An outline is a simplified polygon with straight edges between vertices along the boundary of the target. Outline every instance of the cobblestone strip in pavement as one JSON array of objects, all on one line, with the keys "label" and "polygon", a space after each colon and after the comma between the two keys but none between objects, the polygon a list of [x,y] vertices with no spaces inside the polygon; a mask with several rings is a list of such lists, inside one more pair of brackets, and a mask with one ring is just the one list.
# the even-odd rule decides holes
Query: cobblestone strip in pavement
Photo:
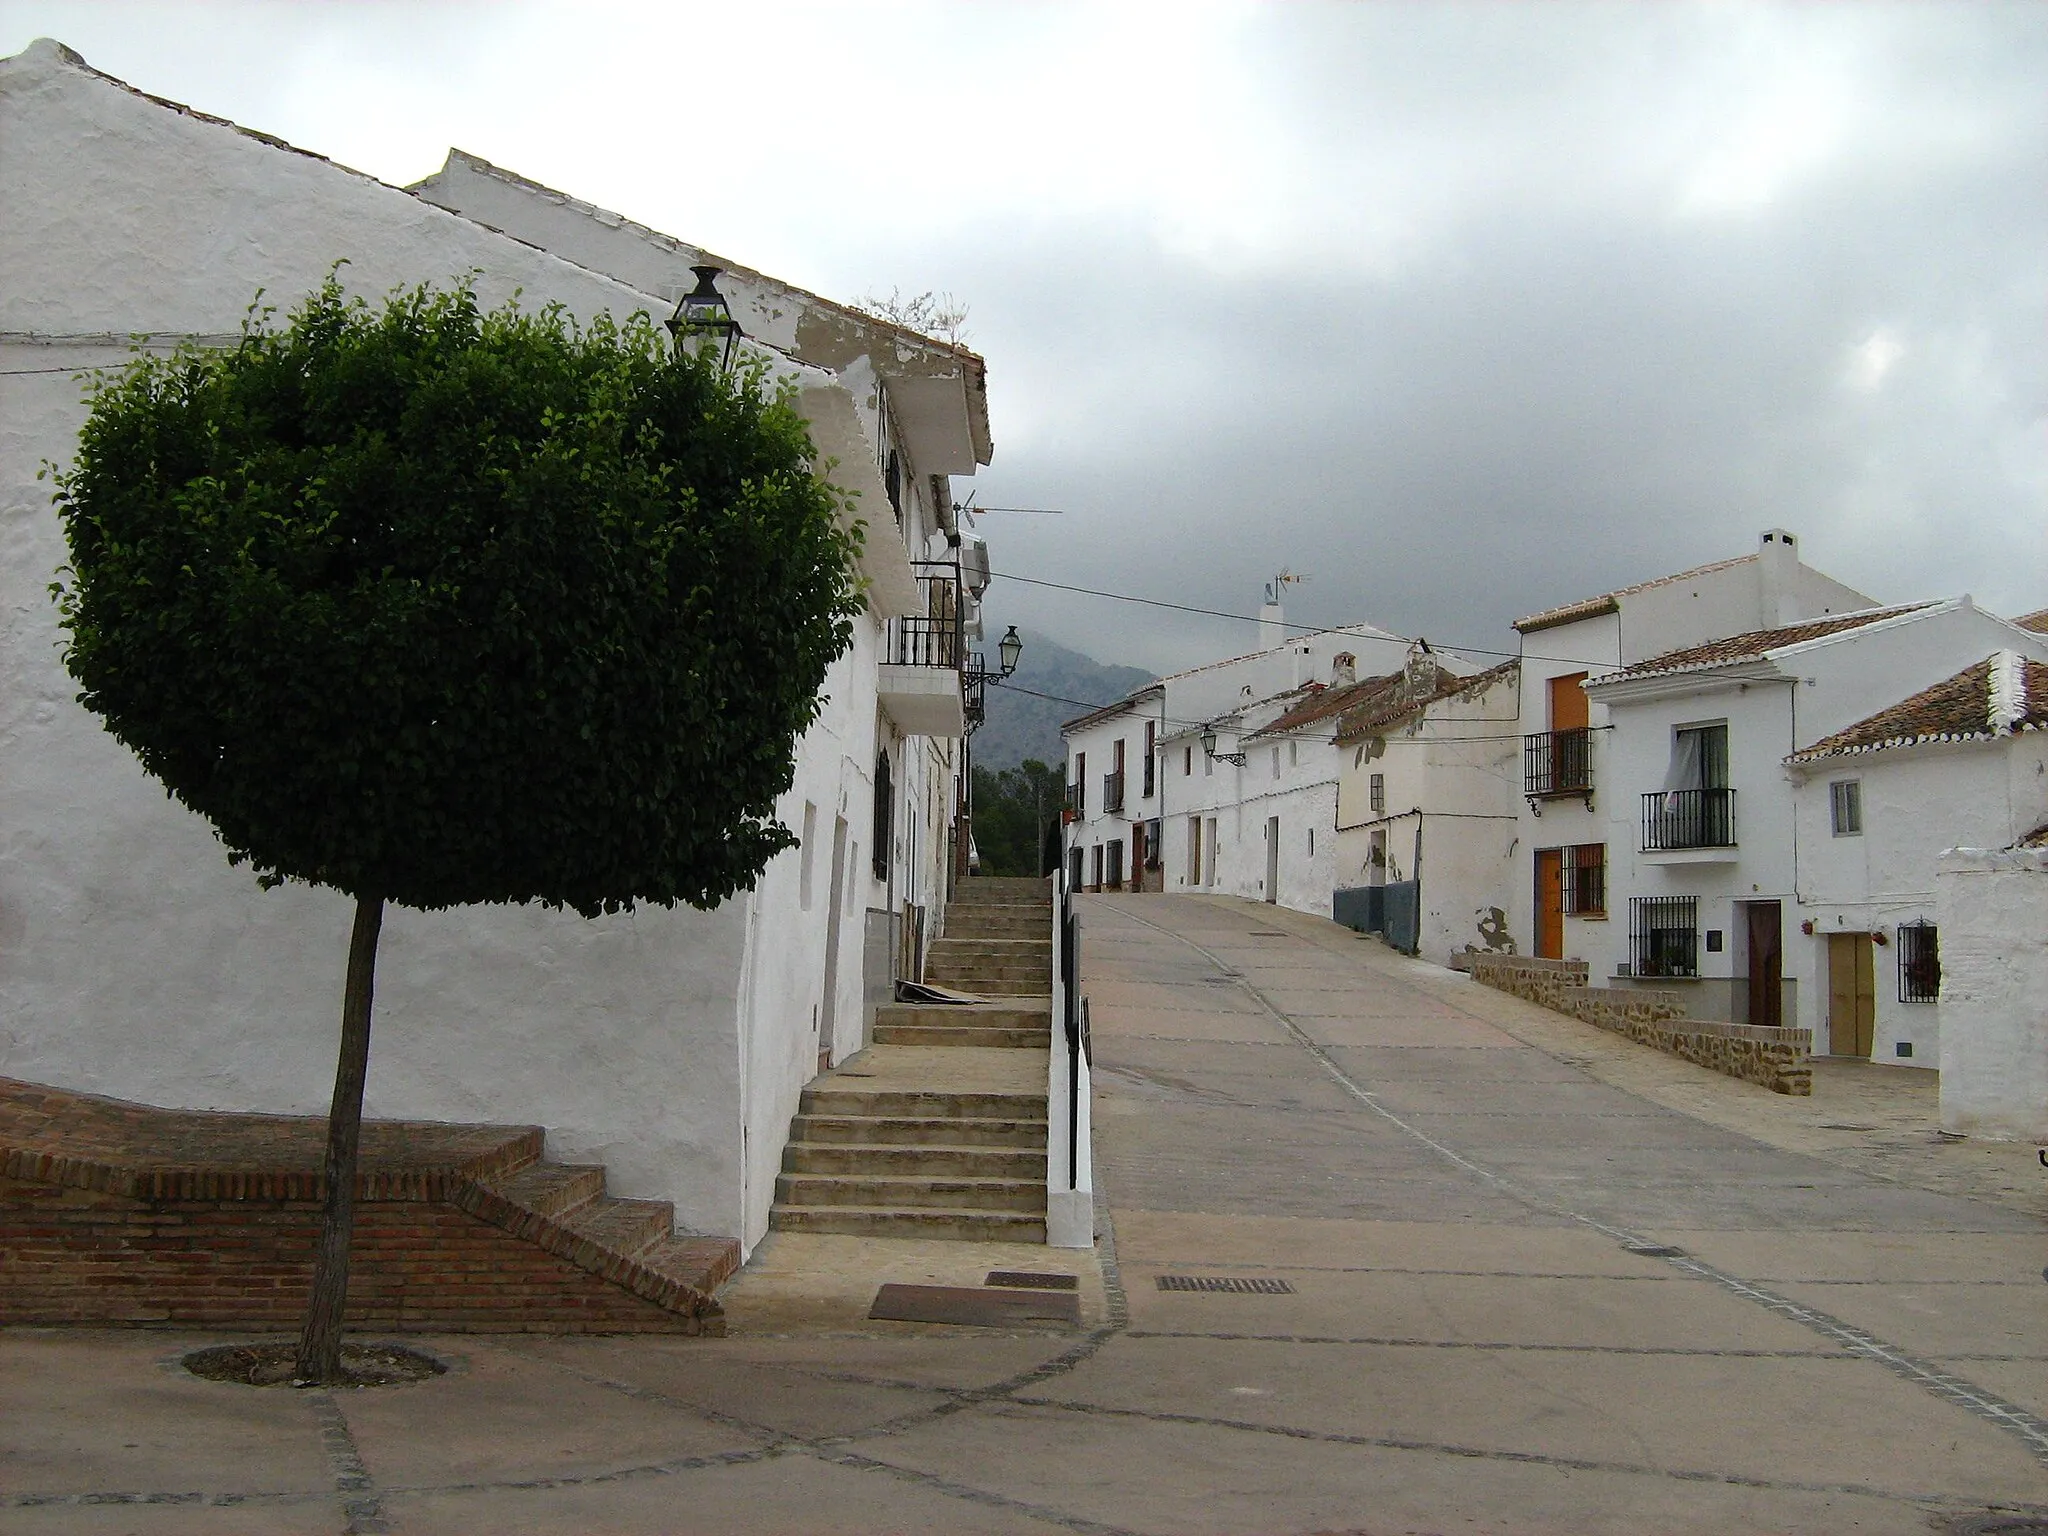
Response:
[{"label": "cobblestone strip in pavement", "polygon": [[343,1410],[329,1390],[311,1390],[305,1395],[319,1428],[321,1443],[342,1501],[345,1536],[376,1536],[391,1529],[382,1514],[381,1497],[362,1459]]},{"label": "cobblestone strip in pavement", "polygon": [[2048,1422],[1984,1388],[1915,1357],[1903,1349],[1821,1311],[1776,1294],[1689,1255],[1669,1251],[1649,1237],[1619,1227],[1530,1190],[1448,1146],[1382,1104],[1374,1093],[1357,1083],[1330,1054],[1244,975],[1199,943],[1107,900],[1102,903],[1121,916],[1194,950],[1256,1002],[1353,1100],[1437,1155],[1528,1207],[1563,1217],[1610,1238],[1631,1251],[1660,1260],[1805,1327],[2020,1438],[2036,1461],[2048,1467]]}]

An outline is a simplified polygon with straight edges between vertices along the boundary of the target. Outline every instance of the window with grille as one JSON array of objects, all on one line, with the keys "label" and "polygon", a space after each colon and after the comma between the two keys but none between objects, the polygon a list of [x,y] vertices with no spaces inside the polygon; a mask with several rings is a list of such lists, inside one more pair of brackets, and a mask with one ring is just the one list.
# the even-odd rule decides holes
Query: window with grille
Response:
[{"label": "window with grille", "polygon": [[1634,975],[1645,977],[1693,977],[1698,975],[1698,897],[1632,898],[1630,905],[1630,947]]},{"label": "window with grille", "polygon": [[1860,785],[1858,780],[1832,781],[1829,786],[1832,834],[1837,837],[1859,835],[1862,831]]},{"label": "window with grille", "polygon": [[1898,997],[1901,1002],[1937,1002],[1941,977],[1937,926],[1923,920],[1900,925],[1897,933]]},{"label": "window with grille", "polygon": [[1571,915],[1605,915],[1605,878],[1604,843],[1565,848],[1560,861],[1562,910]]},{"label": "window with grille", "polygon": [[1373,814],[1383,814],[1385,810],[1385,779],[1383,773],[1373,773],[1369,780],[1369,799],[1370,809]]}]

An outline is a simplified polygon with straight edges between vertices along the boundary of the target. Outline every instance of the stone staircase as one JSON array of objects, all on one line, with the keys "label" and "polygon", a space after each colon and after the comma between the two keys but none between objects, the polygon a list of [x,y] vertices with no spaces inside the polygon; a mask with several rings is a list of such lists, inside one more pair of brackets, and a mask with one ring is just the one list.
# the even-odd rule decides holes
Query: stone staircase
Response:
[{"label": "stone staircase", "polygon": [[975,878],[961,882],[947,908],[946,931],[927,955],[926,981],[992,1000],[973,1004],[885,1005],[878,1009],[870,1046],[805,1088],[787,1147],[770,1228],[782,1231],[1041,1243],[1045,1242],[1046,1082],[1050,1036],[1051,901],[1045,881]]}]

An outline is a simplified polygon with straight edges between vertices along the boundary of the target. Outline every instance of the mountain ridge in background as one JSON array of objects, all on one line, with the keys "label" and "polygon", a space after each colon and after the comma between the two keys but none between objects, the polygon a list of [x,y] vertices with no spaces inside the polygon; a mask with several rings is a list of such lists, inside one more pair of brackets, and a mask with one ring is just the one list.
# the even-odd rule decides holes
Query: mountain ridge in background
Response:
[{"label": "mountain ridge in background", "polygon": [[1120,699],[1156,678],[1140,668],[1103,664],[1036,631],[1019,628],[1024,645],[1018,669],[1005,687],[991,682],[985,694],[985,721],[973,737],[974,766],[995,771],[1014,766],[1029,758],[1063,766],[1066,757],[1059,727],[1063,722]]}]

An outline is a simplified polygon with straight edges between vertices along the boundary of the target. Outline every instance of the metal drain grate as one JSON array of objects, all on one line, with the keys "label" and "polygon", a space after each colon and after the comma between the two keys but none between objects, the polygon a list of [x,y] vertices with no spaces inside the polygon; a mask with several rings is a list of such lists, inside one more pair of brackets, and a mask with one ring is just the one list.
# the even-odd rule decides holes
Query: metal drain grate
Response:
[{"label": "metal drain grate", "polygon": [[1156,1277],[1158,1290],[1165,1291],[1245,1294],[1294,1294],[1294,1288],[1287,1280],[1275,1278],[1248,1278],[1162,1274]]},{"label": "metal drain grate", "polygon": [[1269,937],[1285,937],[1290,936],[1287,932],[1280,930],[1248,930],[1246,936]]}]

